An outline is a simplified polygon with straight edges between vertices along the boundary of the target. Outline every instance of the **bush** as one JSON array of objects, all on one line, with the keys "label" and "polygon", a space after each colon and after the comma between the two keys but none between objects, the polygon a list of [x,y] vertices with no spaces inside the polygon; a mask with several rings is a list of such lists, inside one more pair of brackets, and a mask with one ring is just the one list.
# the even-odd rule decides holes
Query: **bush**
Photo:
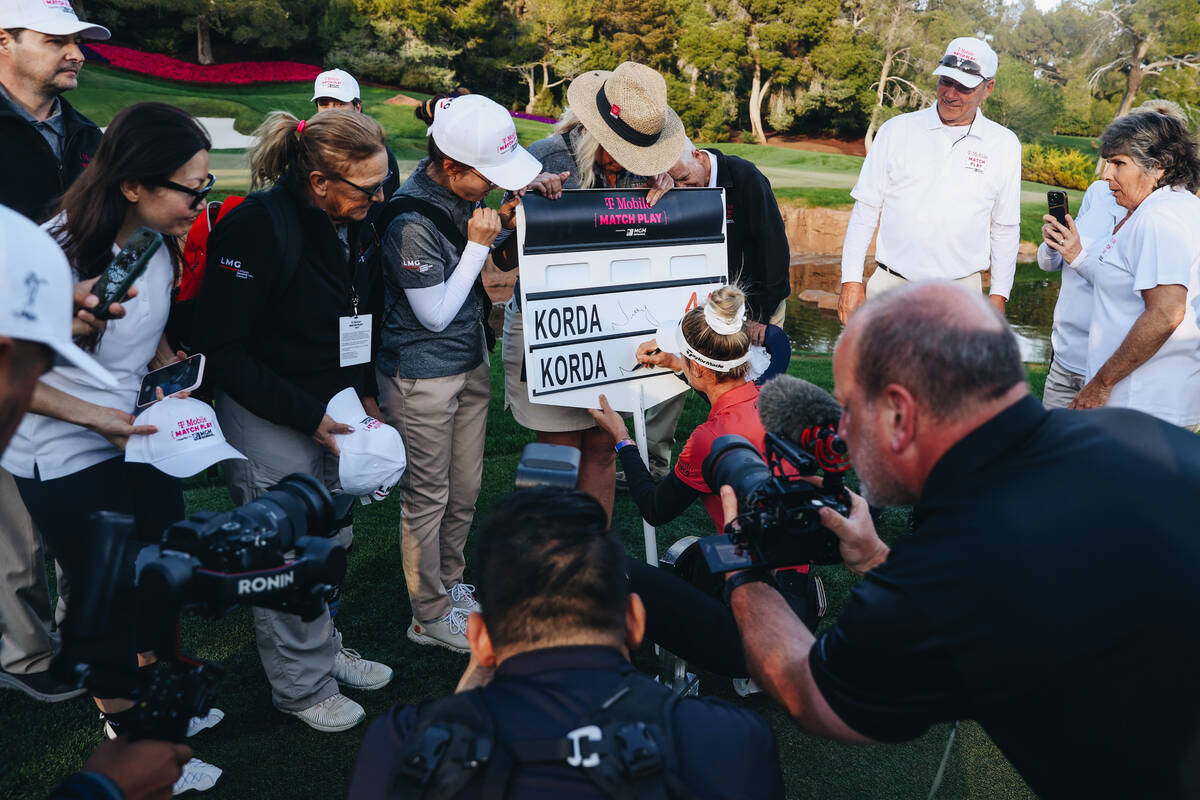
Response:
[{"label": "bush", "polygon": [[1065,149],[1037,144],[1024,144],[1022,148],[1022,179],[1072,189],[1085,190],[1094,179],[1096,161],[1077,150]]}]

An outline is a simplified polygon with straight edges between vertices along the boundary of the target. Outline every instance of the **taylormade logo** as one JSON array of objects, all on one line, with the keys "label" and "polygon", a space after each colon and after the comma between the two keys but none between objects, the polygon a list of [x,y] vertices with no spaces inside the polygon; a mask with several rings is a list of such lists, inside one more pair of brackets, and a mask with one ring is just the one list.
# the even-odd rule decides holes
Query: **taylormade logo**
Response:
[{"label": "taylormade logo", "polygon": [[293,571],[267,576],[261,576],[250,579],[239,579],[237,587],[237,595],[241,596],[286,588],[294,583],[295,575]]}]

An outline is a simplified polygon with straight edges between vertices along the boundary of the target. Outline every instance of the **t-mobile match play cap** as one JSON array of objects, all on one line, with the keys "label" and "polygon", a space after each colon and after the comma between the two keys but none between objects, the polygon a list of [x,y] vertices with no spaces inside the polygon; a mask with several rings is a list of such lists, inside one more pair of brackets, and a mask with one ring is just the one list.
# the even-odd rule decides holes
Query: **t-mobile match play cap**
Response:
[{"label": "t-mobile match play cap", "polygon": [[368,415],[354,389],[349,387],[335,395],[327,406],[326,413],[337,422],[349,425],[355,430],[349,434],[335,434],[335,440],[340,451],[339,476],[342,492],[357,496],[374,495],[380,500],[399,482],[406,466],[406,453],[400,434],[395,428]]},{"label": "t-mobile match play cap", "polygon": [[336,69],[320,73],[315,80],[312,103],[322,97],[327,97],[343,102],[351,102],[356,99],[360,98],[359,84],[354,77],[344,70]]},{"label": "t-mobile match play cap", "polygon": [[937,76],[945,76],[968,88],[976,88],[981,82],[995,77],[998,66],[998,56],[985,41],[971,37],[960,37],[951,41],[933,74]]},{"label": "t-mobile match play cap", "polygon": [[72,321],[74,313],[73,278],[66,257],[51,236],[20,214],[0,205],[0,336],[44,344],[55,350],[61,363],[73,365],[101,386],[116,388],[118,383],[112,374],[72,342]]},{"label": "t-mobile match play cap", "polygon": [[11,29],[26,28],[43,34],[57,36],[77,34],[84,38],[100,40],[110,39],[111,33],[107,28],[79,20],[69,0],[4,0],[0,5],[0,28]]},{"label": "t-mobile match play cap", "polygon": [[444,154],[477,170],[490,181],[507,190],[514,191],[526,187],[541,170],[540,162],[519,145],[514,123],[508,111],[493,101],[481,95],[468,94],[445,98],[437,102],[433,121],[427,132]]},{"label": "t-mobile match play cap", "polygon": [[232,459],[245,460],[245,456],[227,443],[218,423],[215,411],[211,406],[197,399],[168,397],[151,405],[136,418],[135,425],[152,425],[158,429],[156,433],[129,437],[124,456],[127,462],[146,463],[169,475],[180,478],[192,476],[221,461]]}]

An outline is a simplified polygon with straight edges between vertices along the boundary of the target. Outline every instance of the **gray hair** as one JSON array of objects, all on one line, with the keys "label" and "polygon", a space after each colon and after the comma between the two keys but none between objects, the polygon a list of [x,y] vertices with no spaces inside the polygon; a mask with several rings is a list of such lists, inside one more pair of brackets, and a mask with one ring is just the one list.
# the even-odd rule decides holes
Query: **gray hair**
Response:
[{"label": "gray hair", "polygon": [[1146,109],[1122,116],[1109,125],[1101,136],[1100,156],[1107,159],[1119,154],[1127,155],[1139,168],[1148,173],[1155,169],[1163,169],[1163,175],[1156,187],[1184,188],[1194,194],[1200,187],[1200,157],[1196,142],[1181,119],[1155,110]]},{"label": "gray hair", "polygon": [[693,142],[689,138],[685,136],[681,150],[680,159],[685,160],[691,159],[693,154],[697,148]]},{"label": "gray hair", "polygon": [[854,379],[869,403],[875,401],[889,384],[902,385],[937,418],[948,421],[960,418],[979,403],[997,399],[1027,379],[1017,340],[1004,318],[979,295],[949,283],[926,283],[903,286],[865,305],[856,316],[859,332],[855,338],[856,362]]},{"label": "gray hair", "polygon": [[596,183],[595,167],[597,154],[600,147],[599,143],[583,125],[579,117],[568,107],[563,112],[560,120],[554,130],[556,134],[569,134],[578,127],[579,134],[574,147],[574,158],[576,166],[574,175],[580,189],[589,189],[594,187]]}]

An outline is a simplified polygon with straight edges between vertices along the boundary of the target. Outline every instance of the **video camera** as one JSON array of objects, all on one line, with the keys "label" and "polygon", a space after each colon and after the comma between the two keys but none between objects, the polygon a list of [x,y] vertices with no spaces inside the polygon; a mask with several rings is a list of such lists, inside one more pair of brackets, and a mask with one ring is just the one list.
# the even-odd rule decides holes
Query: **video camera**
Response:
[{"label": "video camera", "polygon": [[[846,446],[831,426],[816,426],[805,429],[799,442],[779,433],[765,434],[765,459],[747,438],[736,435],[718,436],[702,465],[702,474],[709,487],[732,486],[739,500],[739,516],[727,528],[724,536],[704,537],[698,544],[712,573],[721,573],[753,566],[773,568],[812,563],[829,564],[841,562],[838,538],[820,523],[819,509],[828,506],[844,516],[849,514],[850,498],[844,487],[844,474],[849,466]],[[805,479],[821,474],[820,487]]]},{"label": "video camera", "polygon": [[[317,618],[324,608],[325,596],[345,577],[346,550],[330,538],[351,522],[353,496],[331,495],[317,479],[307,474],[292,474],[254,501],[226,513],[198,512],[166,529],[160,543],[143,546],[136,558],[136,589],[140,645],[154,650],[160,659],[153,669],[139,671],[134,720],[123,726],[134,738],[184,741],[188,719],[205,713],[222,669],[179,654],[179,616],[184,610],[217,619],[240,606],[257,606],[296,614],[307,621]],[[77,646],[86,631],[99,630],[110,618],[113,599],[123,566],[128,563],[135,527],[132,516],[99,511],[91,516],[95,567],[73,591],[71,608],[64,626],[64,648],[51,666],[60,681],[87,686],[93,669]],[[296,557],[289,561],[285,555],[293,550]]]}]

